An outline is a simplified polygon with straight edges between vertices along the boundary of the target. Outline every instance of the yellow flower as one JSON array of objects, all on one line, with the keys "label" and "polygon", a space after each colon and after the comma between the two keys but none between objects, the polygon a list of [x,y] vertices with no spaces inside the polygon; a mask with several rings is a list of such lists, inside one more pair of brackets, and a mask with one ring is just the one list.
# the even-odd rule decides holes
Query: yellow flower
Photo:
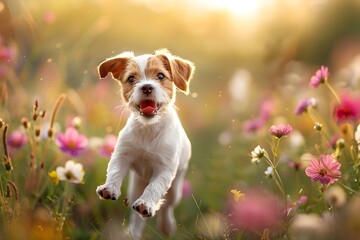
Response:
[{"label": "yellow flower", "polygon": [[233,195],[234,200],[237,202],[240,200],[243,200],[245,196],[245,194],[240,191],[236,189],[233,189],[230,191]]},{"label": "yellow flower", "polygon": [[59,183],[59,179],[57,174],[55,170],[52,171],[47,174],[49,175],[51,180],[53,184],[57,185]]}]

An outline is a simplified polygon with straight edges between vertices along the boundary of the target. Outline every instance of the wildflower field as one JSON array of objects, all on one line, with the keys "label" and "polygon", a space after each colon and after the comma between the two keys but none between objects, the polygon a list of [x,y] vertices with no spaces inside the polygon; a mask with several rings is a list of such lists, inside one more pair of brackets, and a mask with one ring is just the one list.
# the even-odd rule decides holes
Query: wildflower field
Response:
[{"label": "wildflower field", "polygon": [[240,1],[84,0],[73,1],[11,0],[0,0],[0,155],[0,239],[133,239],[126,230],[132,205],[126,199],[127,178],[121,189],[123,195],[116,201],[101,201],[94,190],[105,181],[107,164],[114,148],[118,133],[130,115],[120,97],[120,86],[109,77],[99,80],[97,65],[107,58],[125,51],[132,51],[136,54],[153,53],[156,49],[166,48],[172,53],[195,62],[196,70],[190,85],[190,95],[177,93],[176,105],[180,119],[192,143],[192,157],[183,187],[183,198],[175,212],[178,226],[176,234],[170,238],[161,234],[153,218],[147,220],[143,239],[360,239],[360,2],[356,0],[249,0]]}]

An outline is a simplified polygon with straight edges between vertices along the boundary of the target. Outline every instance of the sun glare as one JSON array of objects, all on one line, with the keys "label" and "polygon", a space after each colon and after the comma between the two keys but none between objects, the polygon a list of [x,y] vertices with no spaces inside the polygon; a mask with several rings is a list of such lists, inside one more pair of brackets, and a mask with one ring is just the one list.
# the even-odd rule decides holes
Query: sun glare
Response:
[{"label": "sun glare", "polygon": [[214,8],[223,9],[228,11],[236,15],[238,14],[243,15],[251,15],[255,13],[259,6],[259,0],[213,0],[213,4],[212,4]]},{"label": "sun glare", "polygon": [[245,18],[253,17],[256,15],[259,10],[264,4],[269,2],[269,0],[210,0],[209,3],[213,9],[225,10],[237,17],[247,17]]}]

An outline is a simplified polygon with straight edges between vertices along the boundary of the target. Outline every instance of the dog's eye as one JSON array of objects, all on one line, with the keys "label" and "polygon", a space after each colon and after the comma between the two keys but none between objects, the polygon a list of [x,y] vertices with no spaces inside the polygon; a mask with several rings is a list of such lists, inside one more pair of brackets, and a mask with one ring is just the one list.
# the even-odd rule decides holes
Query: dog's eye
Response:
[{"label": "dog's eye", "polygon": [[127,80],[129,83],[133,83],[135,80],[135,76],[131,75],[132,76],[129,76]]},{"label": "dog's eye", "polygon": [[157,77],[159,80],[163,80],[165,77],[163,73],[159,73],[158,72]]}]

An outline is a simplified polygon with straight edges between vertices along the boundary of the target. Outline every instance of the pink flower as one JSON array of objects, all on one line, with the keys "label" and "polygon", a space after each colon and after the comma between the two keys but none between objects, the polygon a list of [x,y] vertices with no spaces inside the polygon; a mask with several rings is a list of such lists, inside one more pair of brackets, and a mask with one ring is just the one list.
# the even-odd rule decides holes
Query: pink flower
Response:
[{"label": "pink flower", "polygon": [[185,179],[183,180],[182,189],[182,194],[184,198],[189,198],[192,194],[192,187],[189,181]]},{"label": "pink flower", "polygon": [[6,69],[5,65],[0,65],[0,78],[6,76],[7,74],[7,67]]},{"label": "pink flower", "polygon": [[12,147],[10,148],[15,148],[19,149],[27,143],[27,139],[28,140],[26,135],[20,131],[19,130],[15,130],[7,139],[8,146]]},{"label": "pink flower", "polygon": [[256,132],[263,127],[264,123],[264,121],[260,118],[255,118],[257,119],[248,120],[243,123],[243,130],[248,133],[252,133]]},{"label": "pink flower", "polygon": [[327,184],[332,183],[336,181],[341,177],[341,173],[339,170],[341,166],[341,164],[334,159],[331,155],[320,155],[319,159],[314,159],[310,160],[310,164],[309,165],[305,170],[306,175],[311,178],[313,182],[319,181],[323,184]]},{"label": "pink flower", "polygon": [[301,162],[290,161],[289,163],[288,161],[288,166],[292,168],[296,171],[301,170],[299,169],[304,169],[304,164]]},{"label": "pink flower", "polygon": [[56,20],[56,17],[54,13],[52,12],[45,12],[43,16],[44,23],[45,22],[49,24],[52,23]]},{"label": "pink flower", "polygon": [[111,157],[112,152],[113,154],[114,148],[115,146],[117,141],[117,137],[115,135],[109,134],[104,139],[102,146],[100,148],[99,152],[101,156],[107,157]]},{"label": "pink flower", "polygon": [[233,201],[230,210],[229,219],[234,226],[238,228],[249,230],[255,232],[261,232],[267,228],[274,231],[279,225],[283,216],[285,209],[282,205],[279,199],[274,195],[268,192],[256,190],[252,190],[245,193],[245,198],[241,201]]},{"label": "pink flower", "polygon": [[277,138],[281,138],[281,137],[289,135],[292,131],[292,126],[288,124],[281,124],[277,125],[272,125],[269,130],[270,134],[276,137]]},{"label": "pink flower", "polygon": [[294,210],[296,210],[299,206],[304,204],[308,201],[308,197],[304,195],[302,196],[297,200],[293,202],[288,203],[287,210],[287,216]]},{"label": "pink flower", "polygon": [[332,147],[330,148],[336,149],[337,145],[337,141],[340,139],[339,136],[335,135],[333,136],[332,136],[328,144],[327,143],[327,147]]},{"label": "pink flower", "polygon": [[264,100],[261,105],[260,108],[260,118],[264,123],[269,120],[270,117],[273,111],[274,106],[273,101],[269,100]]},{"label": "pink flower", "polygon": [[86,137],[78,133],[78,132],[75,128],[71,127],[69,127],[64,134],[60,133],[58,134],[56,139],[56,143],[60,149],[62,151],[74,157],[76,157],[80,155],[86,148],[88,143],[88,141]]},{"label": "pink flower", "polygon": [[273,110],[273,102],[270,100],[264,100],[261,105],[260,108],[260,116],[254,119],[246,120],[243,124],[243,129],[245,132],[250,133],[256,132],[264,126],[265,124],[269,119]]},{"label": "pink flower", "polygon": [[327,79],[329,75],[328,71],[328,67],[321,66],[320,69],[317,70],[315,75],[312,76],[311,79],[309,86],[312,88],[316,88],[317,87],[322,83],[324,83]]},{"label": "pink flower", "polygon": [[358,98],[353,98],[346,94],[343,94],[341,98],[341,103],[335,106],[333,114],[336,119],[337,123],[340,123],[348,121],[352,121],[356,122],[359,120],[360,116],[360,99]]},{"label": "pink flower", "polygon": [[0,45],[0,61],[4,61],[6,62],[12,60],[14,57],[14,50],[12,48],[8,47],[3,47],[5,46],[1,47]]}]

